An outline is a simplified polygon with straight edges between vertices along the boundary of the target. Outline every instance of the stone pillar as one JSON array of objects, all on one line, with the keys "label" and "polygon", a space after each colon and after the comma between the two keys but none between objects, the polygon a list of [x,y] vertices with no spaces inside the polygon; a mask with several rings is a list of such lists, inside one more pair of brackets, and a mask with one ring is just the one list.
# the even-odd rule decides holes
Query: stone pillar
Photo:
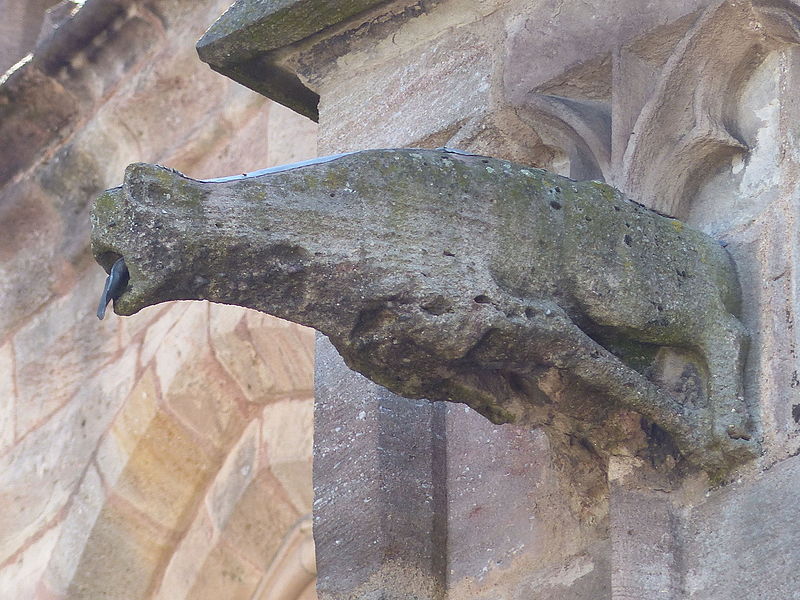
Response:
[{"label": "stone pillar", "polygon": [[318,592],[321,600],[327,599],[372,597],[386,599],[440,600],[445,596],[445,552],[447,548],[444,425],[444,406],[401,398],[348,369],[328,340],[318,334],[315,376],[314,525],[318,556]]}]

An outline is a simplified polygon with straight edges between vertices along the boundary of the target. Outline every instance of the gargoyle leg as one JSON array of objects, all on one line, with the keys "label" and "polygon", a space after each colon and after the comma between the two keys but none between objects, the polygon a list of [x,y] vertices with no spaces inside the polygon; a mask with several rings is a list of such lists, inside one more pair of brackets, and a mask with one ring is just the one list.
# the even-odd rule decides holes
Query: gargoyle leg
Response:
[{"label": "gargoyle leg", "polygon": [[[738,461],[752,455],[755,447],[749,441],[747,421],[748,413],[739,384],[742,365],[746,350],[746,332],[734,317],[721,321],[717,327],[706,328],[710,332],[703,348],[711,374],[709,386],[710,402],[705,409],[694,411],[682,406],[666,392],[637,372],[624,364],[575,325],[561,309],[556,309],[551,315],[562,322],[556,327],[560,335],[569,342],[568,350],[558,352],[551,357],[554,364],[572,374],[580,383],[614,398],[660,426],[671,435],[685,457],[714,474],[725,472],[734,455]],[[541,324],[534,327],[541,334]]]},{"label": "gargoyle leg", "polygon": [[[500,356],[507,365],[513,364],[520,373],[526,373],[527,365],[549,364],[573,377],[586,387],[616,400],[654,422],[670,433],[684,455],[695,455],[705,462],[708,457],[703,441],[709,439],[710,419],[704,424],[698,414],[688,411],[659,387],[625,364],[576,326],[567,313],[555,303],[524,303],[513,312],[526,315],[513,317],[500,311],[493,325],[495,329],[503,330],[516,339],[527,339],[528,343],[516,347],[514,356]],[[470,356],[487,364],[487,368],[495,364],[502,349],[485,347]]]},{"label": "gargoyle leg", "polygon": [[665,392],[638,372],[622,363],[619,359],[572,323],[565,312],[563,317],[566,327],[560,331],[570,333],[572,349],[563,352],[562,367],[572,373],[585,386],[617,399],[623,404],[650,420],[657,423],[672,435],[684,454],[691,454],[700,449],[701,441],[704,437],[698,429],[696,415],[686,411]]},{"label": "gargoyle leg", "polygon": [[708,392],[710,409],[712,413],[714,434],[721,439],[750,440],[752,426],[750,415],[745,401],[742,378],[748,343],[747,332],[737,319],[731,316],[721,315],[716,323],[703,328],[706,333],[700,340],[700,349],[706,359],[709,372]]}]

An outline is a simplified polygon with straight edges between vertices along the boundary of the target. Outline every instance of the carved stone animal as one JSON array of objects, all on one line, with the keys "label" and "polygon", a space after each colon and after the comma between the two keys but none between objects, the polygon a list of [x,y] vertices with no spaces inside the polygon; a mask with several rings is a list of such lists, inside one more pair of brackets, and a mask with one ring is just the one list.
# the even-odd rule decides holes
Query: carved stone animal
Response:
[{"label": "carved stone animal", "polygon": [[721,472],[753,455],[755,448],[741,384],[747,334],[735,316],[740,293],[733,263],[718,242],[678,221],[652,212],[601,182],[579,182],[515,163],[445,150],[396,149],[363,151],[239,177],[203,182],[159,166],[135,163],[127,169],[123,186],[107,191],[97,200],[92,216],[94,254],[107,271],[122,256],[130,273],[129,285],[114,303],[116,313],[128,316],[149,305],[170,300],[201,299],[250,307],[312,327],[327,335],[351,367],[402,396],[465,402],[497,423],[515,421],[570,430],[598,445],[613,445],[608,428],[597,429],[618,413],[634,411],[669,434],[684,456],[712,472]]}]

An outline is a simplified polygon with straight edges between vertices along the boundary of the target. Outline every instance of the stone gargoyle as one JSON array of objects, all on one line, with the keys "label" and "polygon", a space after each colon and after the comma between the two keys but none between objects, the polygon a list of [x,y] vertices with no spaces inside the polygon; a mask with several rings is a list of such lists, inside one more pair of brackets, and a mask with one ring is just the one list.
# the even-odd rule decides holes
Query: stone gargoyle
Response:
[{"label": "stone gargoyle", "polygon": [[620,414],[637,414],[667,437],[688,461],[718,475],[754,455],[756,446],[741,383],[748,336],[736,317],[739,289],[734,264],[719,243],[700,232],[637,204],[604,183],[576,181],[511,162],[449,150],[396,149],[362,151],[219,180],[197,181],[165,167],[135,163],[127,168],[123,185],[100,195],[91,214],[94,257],[107,271],[122,257],[130,276],[115,294],[115,312],[128,316],[147,306],[170,300],[196,299],[245,306],[315,328],[328,336],[350,367],[402,396],[464,402],[495,422],[530,423],[582,436],[601,450],[622,442],[606,424]]}]

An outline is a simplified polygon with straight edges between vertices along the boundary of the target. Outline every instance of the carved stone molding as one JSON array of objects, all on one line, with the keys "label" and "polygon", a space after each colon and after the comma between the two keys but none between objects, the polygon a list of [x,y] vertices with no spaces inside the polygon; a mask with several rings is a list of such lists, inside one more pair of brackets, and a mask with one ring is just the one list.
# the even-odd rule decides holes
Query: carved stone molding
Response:
[{"label": "carved stone molding", "polygon": [[[748,2],[718,1],[701,8],[700,3],[675,3],[675,12],[683,8],[687,13],[664,25],[656,26],[616,47],[597,46],[598,54],[580,56],[578,64],[542,82],[506,81],[508,96],[513,105],[528,112],[531,127],[548,144],[561,149],[570,158],[572,178],[605,180],[654,209],[683,219],[689,213],[692,200],[707,177],[736,156],[746,157],[750,149],[735,115],[743,86],[770,52],[798,43],[798,7],[792,2]],[[506,62],[509,69],[526,58],[531,51],[520,42],[512,45]]]}]

